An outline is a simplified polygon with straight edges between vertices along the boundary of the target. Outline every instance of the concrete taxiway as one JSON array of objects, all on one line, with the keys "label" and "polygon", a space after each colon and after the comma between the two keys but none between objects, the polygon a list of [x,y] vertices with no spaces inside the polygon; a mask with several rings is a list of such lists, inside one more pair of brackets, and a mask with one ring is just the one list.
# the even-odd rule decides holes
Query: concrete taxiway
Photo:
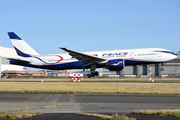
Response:
[{"label": "concrete taxiway", "polygon": [[35,94],[21,93],[23,94],[15,93],[0,93],[0,110],[17,109],[21,109],[26,107],[31,108],[39,108],[43,106],[58,105],[56,104],[60,103],[62,107],[58,108],[40,109],[28,111],[29,112],[35,112],[40,111],[43,113],[75,113],[79,112],[100,113],[127,113],[131,112],[135,110],[140,110],[151,109],[155,110],[164,109],[180,109],[180,95],[140,95],[118,94]]}]

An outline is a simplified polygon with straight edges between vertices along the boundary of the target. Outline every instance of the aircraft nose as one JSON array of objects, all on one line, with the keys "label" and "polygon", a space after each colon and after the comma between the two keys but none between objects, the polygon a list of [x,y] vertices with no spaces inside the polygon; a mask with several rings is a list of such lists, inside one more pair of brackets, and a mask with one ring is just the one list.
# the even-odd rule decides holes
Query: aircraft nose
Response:
[{"label": "aircraft nose", "polygon": [[173,59],[177,58],[177,54],[176,57],[175,55]]},{"label": "aircraft nose", "polygon": [[177,58],[177,53],[172,53],[169,59],[172,60],[176,58]]}]

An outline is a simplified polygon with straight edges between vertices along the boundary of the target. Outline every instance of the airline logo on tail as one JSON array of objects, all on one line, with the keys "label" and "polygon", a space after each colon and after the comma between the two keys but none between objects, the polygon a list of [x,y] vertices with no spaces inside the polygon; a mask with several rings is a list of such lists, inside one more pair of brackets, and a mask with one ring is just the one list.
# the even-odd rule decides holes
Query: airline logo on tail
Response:
[{"label": "airline logo on tail", "polygon": [[22,57],[31,57],[36,55],[30,55],[26,53],[22,52],[14,46],[15,49],[18,55]]}]

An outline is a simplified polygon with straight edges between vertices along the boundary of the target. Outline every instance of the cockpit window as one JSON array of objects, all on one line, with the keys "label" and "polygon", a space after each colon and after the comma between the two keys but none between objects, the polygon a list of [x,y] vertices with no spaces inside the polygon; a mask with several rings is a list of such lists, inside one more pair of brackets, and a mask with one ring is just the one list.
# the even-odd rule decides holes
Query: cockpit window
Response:
[{"label": "cockpit window", "polygon": [[177,53],[175,52],[170,51],[170,52],[168,53],[177,55]]}]

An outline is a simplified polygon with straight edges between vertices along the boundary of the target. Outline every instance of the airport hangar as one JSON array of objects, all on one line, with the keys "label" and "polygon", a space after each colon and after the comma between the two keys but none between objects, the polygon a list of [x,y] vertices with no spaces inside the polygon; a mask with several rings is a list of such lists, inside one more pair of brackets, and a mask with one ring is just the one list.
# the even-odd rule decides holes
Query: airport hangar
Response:
[{"label": "airport hangar", "polygon": [[[152,63],[151,68],[152,73],[151,71],[152,76],[157,77],[180,77],[180,54],[177,55],[179,56],[175,59],[166,63],[165,65],[157,64],[153,64]],[[110,71],[107,69],[102,69],[102,75],[108,77],[113,76],[130,77],[147,77],[149,74],[149,65],[136,65],[132,66],[125,66],[123,70],[121,71]],[[23,66],[13,65],[9,64],[9,60],[5,58],[18,58],[18,57],[14,49],[15,48],[11,48],[5,47],[0,46],[0,79],[1,77],[1,72],[5,70],[15,70],[19,71],[23,70],[24,67]],[[162,72],[162,68],[164,69]]]}]

